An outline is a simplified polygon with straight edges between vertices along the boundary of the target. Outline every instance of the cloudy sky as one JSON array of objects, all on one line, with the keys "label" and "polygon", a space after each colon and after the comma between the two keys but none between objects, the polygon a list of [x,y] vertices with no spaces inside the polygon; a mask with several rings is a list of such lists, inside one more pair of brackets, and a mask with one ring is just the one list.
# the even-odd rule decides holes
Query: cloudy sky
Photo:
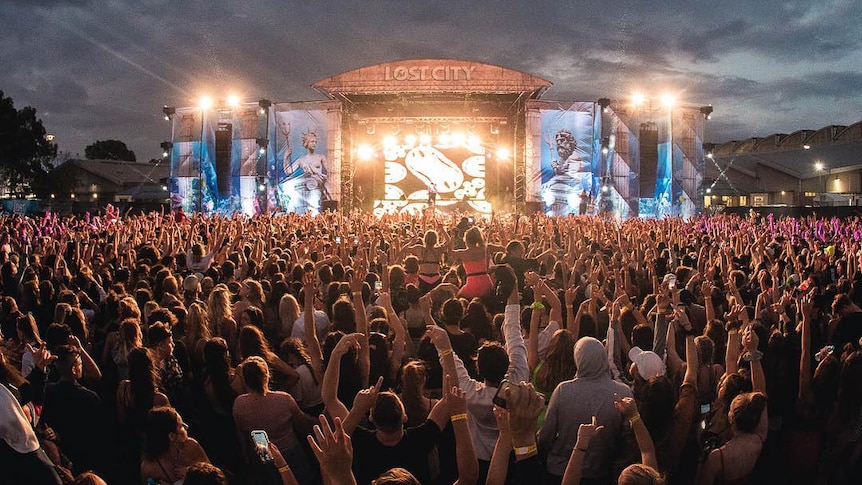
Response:
[{"label": "cloudy sky", "polygon": [[721,141],[862,121],[862,13],[857,0],[602,0],[462,1],[400,0],[349,1],[309,0],[1,0],[0,5],[0,89],[20,107],[33,105],[62,150],[83,155],[84,147],[95,140],[113,138],[125,141],[143,160],[159,156],[159,143],[171,135],[161,115],[162,105],[189,106],[202,94],[225,97],[231,90],[250,100],[266,97],[278,102],[322,99],[309,85],[317,80],[366,65],[408,58],[458,58],[501,65],[540,76],[555,83],[544,99],[591,101],[603,96],[622,100],[636,90],[657,96],[671,91],[690,104],[714,104],[715,113],[706,135],[708,141]]}]

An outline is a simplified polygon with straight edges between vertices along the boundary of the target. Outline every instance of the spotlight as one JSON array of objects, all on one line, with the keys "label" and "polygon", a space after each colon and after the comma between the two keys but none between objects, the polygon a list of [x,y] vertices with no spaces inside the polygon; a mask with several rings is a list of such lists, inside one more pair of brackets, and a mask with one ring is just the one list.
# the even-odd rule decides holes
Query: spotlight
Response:
[{"label": "spotlight", "polygon": [[700,108],[700,113],[703,115],[704,119],[709,120],[711,119],[711,115],[713,111],[713,107],[711,106],[704,106]]},{"label": "spotlight", "polygon": [[213,105],[213,101],[211,97],[207,96],[202,96],[199,100],[198,104],[200,108],[204,109],[208,109],[212,107]]},{"label": "spotlight", "polygon": [[467,140],[468,145],[473,146],[477,146],[481,144],[481,142],[478,136],[474,135],[470,135]]},{"label": "spotlight", "polygon": [[93,192],[92,197],[94,200],[98,199],[98,194]]},{"label": "spotlight", "polygon": [[227,97],[226,100],[227,105],[234,108],[239,106],[240,104],[240,99],[238,95],[232,94]]},{"label": "spotlight", "polygon": [[674,96],[670,94],[665,94],[661,96],[661,101],[662,105],[668,108],[672,108],[675,104],[676,100]]},{"label": "spotlight", "polygon": [[55,194],[51,193],[53,194],[50,194],[50,198],[53,199],[55,198]]},{"label": "spotlight", "polygon": [[162,110],[164,114],[164,118],[167,122],[171,119],[172,115],[176,113],[176,108],[165,105]]},{"label": "spotlight", "polygon": [[601,151],[603,155],[607,155],[609,153],[610,141],[609,137],[603,137],[601,141]]},{"label": "spotlight", "polygon": [[609,107],[612,101],[608,98],[599,98],[597,102],[597,104],[601,107],[603,112],[607,114],[610,110]]},{"label": "spotlight", "polygon": [[383,143],[385,147],[393,147],[397,145],[398,141],[396,137],[392,135],[388,135],[383,138]]},{"label": "spotlight", "polygon": [[266,138],[256,138],[256,144],[258,145],[259,149],[259,153],[262,155],[266,153],[266,151],[268,143],[268,139]]},{"label": "spotlight", "polygon": [[261,192],[265,192],[266,188],[266,185],[262,183],[258,185],[258,191]]},{"label": "spotlight", "polygon": [[260,113],[261,115],[265,114],[272,105],[272,102],[268,99],[263,98],[258,101],[258,104],[260,108]]},{"label": "spotlight", "polygon": [[708,151],[706,155],[706,158],[711,159],[715,158],[714,157],[714,155],[712,151]]},{"label": "spotlight", "polygon": [[496,123],[492,123],[490,126],[490,133],[493,135],[498,135],[499,133],[499,127]]},{"label": "spotlight", "polygon": [[373,149],[370,145],[364,144],[357,147],[357,153],[358,157],[362,160],[369,160],[373,157],[374,153]]},{"label": "spotlight", "polygon": [[70,196],[71,199],[75,199],[76,195],[73,193],[71,193]]},{"label": "spotlight", "polygon": [[501,160],[505,160],[509,159],[510,155],[510,153],[508,149],[504,147],[502,147],[497,149],[497,158]]},{"label": "spotlight", "polygon": [[609,189],[608,184],[607,186],[606,184],[602,186],[601,190],[603,193],[607,193]]},{"label": "spotlight", "polygon": [[168,187],[164,185],[161,187],[163,191],[167,191],[168,189]]},{"label": "spotlight", "polygon": [[803,149],[808,150],[812,147],[808,144],[804,144],[802,147]]},{"label": "spotlight", "polygon": [[443,133],[439,135],[438,139],[440,144],[443,145],[450,145],[452,140],[452,136],[447,133]]},{"label": "spotlight", "polygon": [[603,146],[601,150],[601,151],[603,155],[607,155],[609,152],[609,148],[607,146]]},{"label": "spotlight", "polygon": [[815,164],[815,169],[818,171],[822,171],[825,167],[824,163],[820,161],[817,161]]},{"label": "spotlight", "polygon": [[632,103],[634,106],[638,106],[644,103],[646,99],[644,95],[640,93],[634,93],[632,96]]},{"label": "spotlight", "polygon": [[162,156],[166,158],[169,154],[173,146],[173,143],[169,142],[162,142],[160,145],[163,151]]},{"label": "spotlight", "polygon": [[712,192],[712,188],[710,187],[709,187],[706,189],[706,193],[709,194]]},{"label": "spotlight", "polygon": [[453,134],[453,136],[452,141],[454,145],[464,145],[466,141],[466,139],[465,135],[461,132],[457,132]]}]

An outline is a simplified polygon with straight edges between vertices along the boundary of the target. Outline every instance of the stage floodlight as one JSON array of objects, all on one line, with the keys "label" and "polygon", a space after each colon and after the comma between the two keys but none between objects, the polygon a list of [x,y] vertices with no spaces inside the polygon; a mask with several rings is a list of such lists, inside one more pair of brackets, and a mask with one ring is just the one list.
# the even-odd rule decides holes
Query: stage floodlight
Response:
[{"label": "stage floodlight", "polygon": [[634,93],[632,96],[632,104],[635,106],[639,106],[643,104],[646,100],[645,96],[643,94],[639,93]]},{"label": "stage floodlight", "polygon": [[712,188],[711,187],[707,187],[709,188],[706,188],[706,193],[709,194],[712,192]]},{"label": "stage floodlight", "polygon": [[456,145],[460,146],[465,144],[466,140],[464,133],[460,132],[454,132],[452,140],[454,145]]},{"label": "stage floodlight", "polygon": [[815,169],[818,171],[823,171],[825,167],[824,163],[820,161],[817,161],[815,164]]},{"label": "stage floodlight", "polygon": [[160,145],[163,151],[163,157],[167,157],[173,147],[173,143],[169,142],[162,142]]},{"label": "stage floodlight", "polygon": [[76,197],[75,193],[71,193],[70,196],[71,199],[75,199]]},{"label": "stage floodlight", "polygon": [[396,146],[398,142],[397,137],[393,135],[388,135],[383,138],[383,143],[384,147],[390,148]]},{"label": "stage floodlight", "polygon": [[366,127],[366,131],[368,135],[374,135],[376,131],[376,127],[373,123],[371,124],[367,124]]},{"label": "stage floodlight", "polygon": [[259,153],[263,156],[266,152],[268,144],[268,139],[266,138],[256,138],[256,144],[258,145],[259,149]]},{"label": "stage floodlight", "polygon": [[703,116],[704,119],[709,120],[711,119],[711,115],[713,112],[713,107],[711,106],[704,106],[700,108],[700,112]]},{"label": "stage floodlight", "polygon": [[238,95],[232,94],[226,98],[226,102],[228,106],[234,108],[239,106],[240,104],[240,99]]},{"label": "stage floodlight", "polygon": [[165,185],[161,185],[163,186],[161,187],[163,191],[167,191],[168,189],[169,188]]},{"label": "stage floodlight", "polygon": [[612,101],[608,98],[599,98],[597,102],[597,104],[601,107],[603,112],[607,114],[610,110],[609,107]]},{"label": "stage floodlight", "polygon": [[672,108],[675,104],[676,100],[674,96],[670,94],[663,94],[660,99],[662,104],[662,105],[668,108]]},{"label": "stage floodlight", "polygon": [[176,108],[165,105],[163,108],[164,118],[168,122],[176,111]]},{"label": "stage floodlight", "polygon": [[499,126],[495,123],[491,123],[490,128],[490,133],[493,135],[498,135],[499,133]]},{"label": "stage floodlight", "polygon": [[261,192],[265,192],[266,190],[266,185],[262,183],[258,185],[258,191]]},{"label": "stage floodlight", "polygon": [[601,190],[603,193],[607,193],[609,190],[609,189],[608,185],[604,184],[603,186],[602,184]]},{"label": "stage floodlight", "polygon": [[482,143],[479,137],[475,135],[470,135],[467,140],[468,145],[471,146],[478,146]]},{"label": "stage floodlight", "polygon": [[447,146],[451,144],[452,140],[452,136],[447,133],[443,133],[439,135],[438,139],[440,144],[443,145]]},{"label": "stage floodlight", "polygon": [[803,146],[802,144],[802,148],[806,150],[808,150],[812,147],[808,144],[804,144]]},{"label": "stage floodlight", "polygon": [[430,145],[432,140],[431,136],[427,134],[422,134],[420,137],[420,144],[425,145]]},{"label": "stage floodlight", "polygon": [[373,147],[367,144],[361,144],[357,149],[357,153],[358,157],[362,160],[369,160],[373,157],[374,153]]},{"label": "stage floodlight", "polygon": [[268,99],[263,98],[258,101],[258,105],[260,108],[260,113],[261,115],[265,114],[272,105],[272,102]]},{"label": "stage floodlight", "polygon": [[497,158],[501,160],[508,160],[510,156],[510,153],[508,149],[504,147],[502,147],[497,149]]},{"label": "stage floodlight", "polygon": [[208,109],[212,107],[213,105],[213,101],[211,97],[207,96],[203,96],[199,99],[198,103],[198,106],[203,109]]}]

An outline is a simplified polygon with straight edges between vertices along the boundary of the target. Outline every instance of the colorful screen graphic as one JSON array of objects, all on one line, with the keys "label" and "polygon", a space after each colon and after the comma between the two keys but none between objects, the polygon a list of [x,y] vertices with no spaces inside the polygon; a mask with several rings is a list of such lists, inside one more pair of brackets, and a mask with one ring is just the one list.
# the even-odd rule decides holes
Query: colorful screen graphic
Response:
[{"label": "colorful screen graphic", "polygon": [[596,195],[598,167],[593,158],[594,128],[593,103],[577,103],[567,110],[540,110],[541,120],[541,162],[538,173],[532,173],[532,181],[540,181],[539,194],[547,212],[558,214],[576,213],[582,200]]},{"label": "colorful screen graphic", "polygon": [[475,138],[451,137],[434,143],[430,140],[406,140],[401,144],[394,140],[388,140],[382,151],[384,199],[375,201],[374,212],[378,215],[389,212],[421,213],[431,201],[430,193],[436,193],[435,202],[437,208],[441,210],[457,207],[490,214],[491,207],[486,198],[486,163],[488,155],[485,147]]},{"label": "colorful screen graphic", "polygon": [[271,189],[270,202],[276,202],[279,209],[288,212],[309,213],[319,213],[325,201],[332,200],[332,189],[329,175],[334,171],[330,161],[327,157],[327,132],[326,113],[322,110],[287,110],[275,112],[275,135],[277,151],[270,178],[278,181],[275,187]]}]

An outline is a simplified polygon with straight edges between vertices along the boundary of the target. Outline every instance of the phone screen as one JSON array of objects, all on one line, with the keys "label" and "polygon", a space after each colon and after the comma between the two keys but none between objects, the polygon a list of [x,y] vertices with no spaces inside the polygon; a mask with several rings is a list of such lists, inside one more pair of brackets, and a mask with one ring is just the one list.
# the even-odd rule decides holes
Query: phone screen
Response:
[{"label": "phone screen", "polygon": [[342,243],[340,242],[342,241],[340,236],[336,236],[335,238],[335,242],[338,244]]},{"label": "phone screen", "polygon": [[378,280],[376,281],[375,282],[375,290],[377,291],[381,291],[383,287],[382,281]]},{"label": "phone screen", "polygon": [[266,432],[262,430],[253,430],[251,433],[252,439],[254,443],[256,451],[260,459],[264,462],[269,462],[274,460],[274,458],[270,451],[269,446],[270,441]]},{"label": "phone screen", "polygon": [[511,383],[505,380],[503,380],[497,390],[493,398],[492,402],[500,408],[507,409],[507,404],[505,394],[506,389],[510,387]]}]

